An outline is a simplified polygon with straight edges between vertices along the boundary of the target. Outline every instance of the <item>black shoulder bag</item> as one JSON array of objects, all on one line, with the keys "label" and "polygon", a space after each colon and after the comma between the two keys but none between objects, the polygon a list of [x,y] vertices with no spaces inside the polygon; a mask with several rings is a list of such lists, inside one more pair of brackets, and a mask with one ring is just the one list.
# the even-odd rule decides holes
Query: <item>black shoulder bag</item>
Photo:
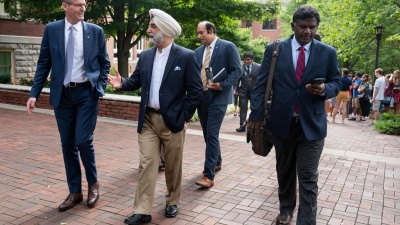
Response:
[{"label": "black shoulder bag", "polygon": [[248,127],[249,123],[247,123],[247,142],[248,144],[251,140],[253,152],[257,155],[264,156],[264,157],[268,155],[273,146],[273,139],[272,135],[270,131],[267,127],[270,117],[271,101],[268,99],[270,98],[272,82],[276,63],[279,52],[280,40],[275,40],[273,44],[272,58],[271,63],[268,80],[266,88],[264,103],[265,112],[264,121],[261,126],[255,127],[253,131]]}]

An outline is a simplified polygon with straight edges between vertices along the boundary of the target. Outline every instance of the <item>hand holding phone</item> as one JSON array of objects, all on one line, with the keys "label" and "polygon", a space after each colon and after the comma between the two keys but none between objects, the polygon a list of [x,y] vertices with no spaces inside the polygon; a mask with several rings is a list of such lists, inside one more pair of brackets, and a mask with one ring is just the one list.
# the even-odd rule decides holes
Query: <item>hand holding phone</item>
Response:
[{"label": "hand holding phone", "polygon": [[326,81],[326,79],[324,78],[316,78],[310,83],[312,84],[316,84],[320,85]]}]

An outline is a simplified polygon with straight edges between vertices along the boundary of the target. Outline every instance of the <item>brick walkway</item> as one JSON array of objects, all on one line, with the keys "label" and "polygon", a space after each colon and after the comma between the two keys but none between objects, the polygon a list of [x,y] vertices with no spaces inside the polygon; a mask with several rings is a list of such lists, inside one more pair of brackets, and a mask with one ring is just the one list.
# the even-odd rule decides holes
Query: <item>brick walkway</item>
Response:
[{"label": "brick walkway", "polygon": [[[32,116],[28,115],[23,107],[0,104],[0,224],[123,224],[123,220],[133,213],[132,205],[138,177],[139,157],[135,122],[100,118],[95,131],[95,147],[101,198],[94,209],[87,208],[85,201],[67,212],[58,213],[58,206],[68,194],[59,138],[55,119],[51,111],[37,109]],[[227,115],[223,124],[220,138],[223,157],[223,168],[216,176],[216,185],[209,190],[200,188],[193,183],[200,178],[203,167],[205,145],[199,123],[189,124],[185,144],[183,167],[183,195],[177,218],[165,218],[164,213],[165,204],[164,195],[166,188],[163,173],[159,173],[153,213],[152,224],[272,224],[278,212],[278,203],[274,151],[266,158],[253,155],[249,144],[245,143],[244,133],[236,133],[240,118]],[[325,147],[320,163],[320,171],[318,205],[318,224],[400,224],[400,137],[380,134],[368,125],[370,121],[359,123],[346,120],[346,124],[329,124]],[[86,182],[82,190],[87,190]]]}]

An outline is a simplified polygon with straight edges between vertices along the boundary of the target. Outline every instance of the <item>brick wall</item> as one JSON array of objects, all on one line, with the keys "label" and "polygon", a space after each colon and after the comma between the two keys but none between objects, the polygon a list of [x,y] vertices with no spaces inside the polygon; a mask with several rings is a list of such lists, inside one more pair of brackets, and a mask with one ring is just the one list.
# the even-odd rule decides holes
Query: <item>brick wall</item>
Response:
[{"label": "brick wall", "polygon": [[[100,99],[99,107],[98,116],[105,117],[120,119],[135,121],[139,120],[138,119],[139,111],[139,104],[141,103],[135,102],[121,101]],[[9,104],[13,105],[26,106],[26,103],[29,97],[29,92],[25,91],[21,91],[0,89],[0,103]],[[39,98],[36,102],[35,107],[43,109],[53,109],[49,102],[49,94],[42,93]]]}]

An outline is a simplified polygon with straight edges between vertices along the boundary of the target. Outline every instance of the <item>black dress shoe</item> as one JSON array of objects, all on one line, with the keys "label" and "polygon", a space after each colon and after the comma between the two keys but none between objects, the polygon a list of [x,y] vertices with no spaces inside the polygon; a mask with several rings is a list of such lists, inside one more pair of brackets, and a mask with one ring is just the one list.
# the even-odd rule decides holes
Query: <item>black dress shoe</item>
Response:
[{"label": "black dress shoe", "polygon": [[72,208],[77,204],[78,204],[83,201],[83,197],[82,193],[77,193],[73,194],[69,194],[62,204],[59,207],[59,211],[65,211]]},{"label": "black dress shoe", "polygon": [[151,215],[139,214],[134,214],[126,219],[125,219],[124,223],[130,225],[140,225],[145,223],[149,223],[152,219]]},{"label": "black dress shoe", "polygon": [[176,216],[178,212],[178,208],[177,205],[167,205],[165,211],[165,216],[169,218],[175,217]]},{"label": "black dress shoe", "polygon": [[292,218],[292,216],[290,215],[281,215],[281,214],[277,216],[276,219],[276,225],[286,225],[290,224],[290,222]]},{"label": "black dress shoe", "polygon": [[245,130],[245,126],[241,126],[235,130],[238,132],[244,132]]}]

